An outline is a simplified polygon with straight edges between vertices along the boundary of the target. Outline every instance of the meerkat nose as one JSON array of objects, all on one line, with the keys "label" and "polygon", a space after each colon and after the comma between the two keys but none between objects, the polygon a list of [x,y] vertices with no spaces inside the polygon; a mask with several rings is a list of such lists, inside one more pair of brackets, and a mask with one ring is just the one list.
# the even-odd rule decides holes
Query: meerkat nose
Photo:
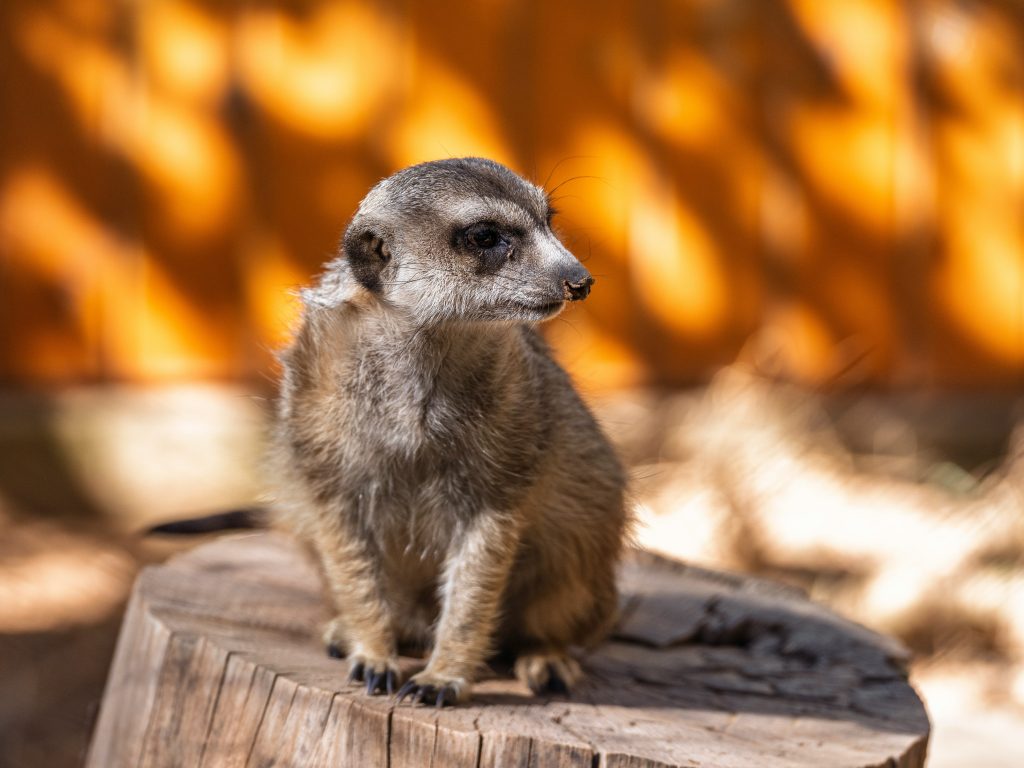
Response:
[{"label": "meerkat nose", "polygon": [[595,281],[593,277],[587,275],[586,277],[572,282],[568,280],[563,280],[563,296],[566,301],[576,301],[585,299],[588,295],[592,286]]}]

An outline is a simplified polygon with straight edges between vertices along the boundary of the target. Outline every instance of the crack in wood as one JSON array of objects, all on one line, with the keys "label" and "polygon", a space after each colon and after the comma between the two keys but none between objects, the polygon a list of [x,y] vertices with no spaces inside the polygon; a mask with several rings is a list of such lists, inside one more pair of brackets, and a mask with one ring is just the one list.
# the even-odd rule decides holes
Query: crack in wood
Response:
[{"label": "crack in wood", "polygon": [[263,723],[268,708],[278,681],[281,677],[281,673],[274,673],[271,684],[255,729],[254,729],[251,742],[247,751],[245,762],[246,767],[250,763],[253,751],[257,742]]},{"label": "crack in wood", "polygon": [[225,657],[223,666],[210,711],[210,716],[203,736],[198,765],[202,766],[205,756],[221,695],[227,675],[228,668],[232,659],[236,655],[237,651],[228,651]]}]

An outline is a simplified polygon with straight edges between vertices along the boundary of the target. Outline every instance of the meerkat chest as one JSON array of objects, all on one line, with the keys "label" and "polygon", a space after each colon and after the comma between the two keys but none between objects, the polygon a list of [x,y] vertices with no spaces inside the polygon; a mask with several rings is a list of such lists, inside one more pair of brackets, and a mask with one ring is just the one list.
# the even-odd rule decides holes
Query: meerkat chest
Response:
[{"label": "meerkat chest", "polygon": [[419,453],[443,453],[477,442],[482,434],[495,427],[494,419],[500,384],[490,377],[454,366],[431,369],[407,364],[400,358],[371,356],[360,360],[339,384],[349,414],[348,423],[358,435],[360,442],[401,456]]},{"label": "meerkat chest", "polygon": [[480,353],[472,361],[450,360],[448,365],[426,366],[405,356],[371,346],[352,349],[342,364],[335,366],[329,379],[309,379],[313,386],[298,386],[291,390],[290,425],[302,460],[315,463],[307,473],[352,502],[347,507],[404,524],[412,510],[450,510],[460,517],[483,507],[508,506],[530,481],[546,442],[539,401],[528,380],[520,381],[516,369],[496,376],[496,367]]},{"label": "meerkat chest", "polygon": [[537,441],[515,432],[504,433],[460,405],[438,400],[425,409],[421,404],[404,404],[370,418],[365,410],[337,438],[341,446],[337,482],[345,496],[360,499],[361,514],[374,517],[387,530],[397,531],[399,540],[419,544],[433,540],[432,533],[439,533],[442,545],[450,536],[445,521],[466,520],[484,508],[508,508],[526,488],[536,466]]}]

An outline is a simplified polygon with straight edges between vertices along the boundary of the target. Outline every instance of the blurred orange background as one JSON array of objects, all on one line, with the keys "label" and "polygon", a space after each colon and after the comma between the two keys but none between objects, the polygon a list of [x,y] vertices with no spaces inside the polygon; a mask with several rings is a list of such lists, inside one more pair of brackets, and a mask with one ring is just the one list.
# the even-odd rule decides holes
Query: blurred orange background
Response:
[{"label": "blurred orange background", "polygon": [[932,767],[1020,766],[1024,715],[1024,4],[1019,0],[830,0],[456,1],[2,0],[0,18],[0,768],[80,765],[125,602],[138,568],[189,545],[134,535],[153,522],[254,503],[266,489],[261,457],[277,348],[286,342],[299,310],[293,290],[319,272],[362,196],[376,181],[411,163],[451,156],[483,154],[554,190],[556,231],[598,279],[593,295],[544,328],[631,467],[646,544],[697,563],[789,580],[844,614],[900,638],[919,655],[913,673],[934,720]]},{"label": "blurred orange background", "polygon": [[7,0],[0,12],[0,380],[17,387],[89,382],[251,381],[267,375],[297,311],[290,289],[308,280],[329,255],[359,199],[378,178],[417,161],[470,154],[490,156],[555,189],[562,237],[599,279],[592,300],[549,330],[570,367],[592,388],[697,382],[738,356],[752,336],[765,331],[777,344],[786,376],[810,384],[826,383],[849,358],[860,361],[860,382],[886,388],[1013,388],[1024,382],[1024,7],[1014,0],[727,0],[676,2],[356,2],[236,3],[211,0]]}]

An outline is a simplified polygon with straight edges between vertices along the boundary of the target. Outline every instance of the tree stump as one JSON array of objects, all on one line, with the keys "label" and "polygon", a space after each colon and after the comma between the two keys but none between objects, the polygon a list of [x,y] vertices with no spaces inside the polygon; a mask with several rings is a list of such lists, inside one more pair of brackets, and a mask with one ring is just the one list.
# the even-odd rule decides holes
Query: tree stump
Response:
[{"label": "tree stump", "polygon": [[[123,626],[87,763],[92,768],[131,766],[302,766],[420,768],[427,766],[623,766],[923,766],[929,727],[924,708],[905,678],[903,653],[898,644],[834,615],[797,592],[762,581],[696,569],[641,553],[631,554],[622,572],[623,616],[613,637],[583,660],[588,679],[568,698],[536,698],[516,680],[494,673],[477,686],[472,704],[443,710],[394,705],[389,696],[370,697],[346,682],[344,663],[327,657],[319,643],[319,625],[326,617],[316,572],[292,541],[277,533],[220,539],[142,573],[137,581]],[[407,671],[423,660],[402,659]]]}]

